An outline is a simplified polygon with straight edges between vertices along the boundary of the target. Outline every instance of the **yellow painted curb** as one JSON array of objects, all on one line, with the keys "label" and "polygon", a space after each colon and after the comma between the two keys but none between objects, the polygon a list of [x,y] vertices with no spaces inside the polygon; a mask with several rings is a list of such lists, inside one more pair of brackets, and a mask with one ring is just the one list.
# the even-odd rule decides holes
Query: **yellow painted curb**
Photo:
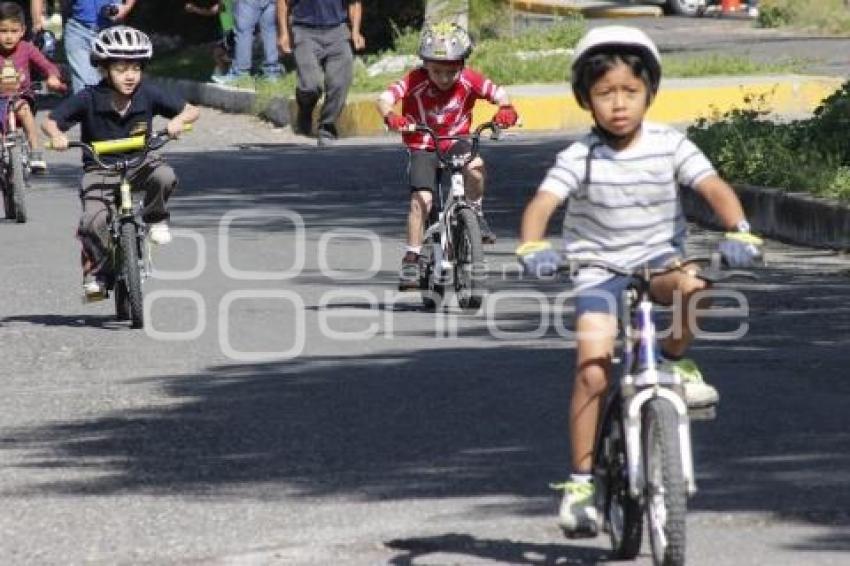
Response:
[{"label": "yellow painted curb", "polygon": [[[744,80],[725,78],[686,80],[668,79],[662,87],[648,114],[648,119],[664,123],[686,123],[734,109],[748,107],[743,99],[764,97],[763,109],[781,115],[800,116],[811,112],[828,96],[843,84],[844,79],[835,77],[815,77],[788,76],[780,77],[748,78]],[[508,92],[522,119],[524,131],[576,130],[589,126],[592,122],[589,114],[577,105],[568,84],[559,85],[507,87]],[[337,124],[342,136],[368,136],[386,133],[383,124],[375,108],[376,94],[352,96]],[[492,117],[497,108],[483,101],[475,107],[474,122],[480,123]]]}]

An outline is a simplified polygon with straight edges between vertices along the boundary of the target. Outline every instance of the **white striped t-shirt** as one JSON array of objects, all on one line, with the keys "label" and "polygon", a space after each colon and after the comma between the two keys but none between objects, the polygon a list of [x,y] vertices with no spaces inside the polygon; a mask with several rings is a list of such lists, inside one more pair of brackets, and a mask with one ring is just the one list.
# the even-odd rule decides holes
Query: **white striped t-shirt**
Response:
[{"label": "white striped t-shirt", "polygon": [[[552,192],[562,200],[568,200],[563,232],[566,252],[571,259],[600,260],[626,268],[633,268],[651,259],[670,253],[683,253],[686,225],[678,194],[678,185],[692,187],[716,171],[703,153],[681,133],[669,126],[644,122],[639,138],[631,148],[618,151],[603,143],[595,133],[588,134],[560,153],[538,190]],[[581,282],[602,278],[596,270],[580,274]]]}]

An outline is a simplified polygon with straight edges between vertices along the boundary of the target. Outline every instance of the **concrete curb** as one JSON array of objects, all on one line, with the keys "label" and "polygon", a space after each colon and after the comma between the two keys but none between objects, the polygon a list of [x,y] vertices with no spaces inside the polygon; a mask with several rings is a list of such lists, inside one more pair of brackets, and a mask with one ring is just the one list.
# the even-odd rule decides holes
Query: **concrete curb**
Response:
[{"label": "concrete curb", "polygon": [[[772,188],[766,188],[744,185],[735,187],[753,229],[757,234],[784,241],[813,247],[843,250],[850,250],[850,206],[804,193],[794,193]],[[685,190],[682,194],[683,209],[688,217],[700,223],[713,227],[721,227],[707,203],[693,191]]]},{"label": "concrete curb", "polygon": [[273,97],[264,108],[257,108],[257,96],[255,91],[248,89],[244,89],[188,80],[158,77],[151,77],[155,83],[166,89],[177,91],[191,103],[214,108],[230,113],[257,114],[280,127],[290,124],[290,107],[292,103],[288,97]]},{"label": "concrete curb", "polygon": [[[754,77],[721,77],[698,79],[665,79],[660,92],[648,114],[648,119],[664,123],[687,123],[744,106],[744,96],[765,98],[765,109],[786,116],[800,116],[808,114],[816,108],[824,98],[833,93],[845,81],[841,78],[790,75]],[[541,131],[585,129],[592,124],[590,115],[576,104],[568,83],[551,85],[519,85],[506,88],[523,122],[523,131]],[[377,95],[351,95],[338,125],[342,136],[367,136],[384,134],[384,126],[375,109],[374,101]],[[473,118],[476,124],[488,120],[497,109],[482,101],[476,105]]]}]

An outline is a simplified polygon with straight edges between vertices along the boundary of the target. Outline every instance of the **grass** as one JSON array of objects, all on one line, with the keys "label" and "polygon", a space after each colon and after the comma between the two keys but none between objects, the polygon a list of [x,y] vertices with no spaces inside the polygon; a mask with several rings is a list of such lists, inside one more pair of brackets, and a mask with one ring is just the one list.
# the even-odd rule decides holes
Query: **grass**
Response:
[{"label": "grass", "polygon": [[850,9],[844,5],[844,0],[763,0],[760,4],[760,13],[758,24],[764,27],[791,27],[838,35],[844,35],[850,32]]},{"label": "grass", "polygon": [[[582,18],[571,18],[544,30],[527,33],[512,38],[484,39],[477,44],[469,63],[474,68],[502,85],[561,83],[569,80],[570,55],[566,52],[527,59],[522,59],[518,53],[570,48],[575,45],[586,30]],[[755,62],[745,57],[715,55],[699,57],[680,55],[665,56],[665,77],[695,77],[725,75],[771,74],[800,71],[801,61],[787,60],[767,63]],[[212,60],[209,47],[193,46],[154,60],[148,69],[155,75],[206,81],[212,70]],[[380,54],[364,56],[355,66],[351,93],[368,93],[381,91],[392,81],[398,79],[401,73],[367,76],[366,67],[383,56],[396,54],[409,55],[416,53],[419,35],[417,31],[397,30],[394,49]],[[288,73],[282,80],[272,82],[256,81],[246,78],[236,86],[256,89],[261,103],[274,96],[293,93],[295,86],[295,73]]]},{"label": "grass", "polygon": [[850,202],[850,139],[846,134],[850,125],[850,81],[822,102],[810,119],[785,122],[775,120],[766,110],[769,97],[746,98],[744,107],[698,122],[688,130],[688,135],[707,155],[725,178],[735,182],[783,188],[787,190],[809,192],[819,196]]}]

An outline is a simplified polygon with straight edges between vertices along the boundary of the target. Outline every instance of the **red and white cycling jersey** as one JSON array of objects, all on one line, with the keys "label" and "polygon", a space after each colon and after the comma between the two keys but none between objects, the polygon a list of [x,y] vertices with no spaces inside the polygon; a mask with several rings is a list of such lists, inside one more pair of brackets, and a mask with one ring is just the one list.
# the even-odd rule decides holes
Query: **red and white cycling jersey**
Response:
[{"label": "red and white cycling jersey", "polygon": [[[469,133],[472,121],[472,110],[477,99],[485,99],[495,104],[504,92],[502,88],[478,72],[466,67],[461,70],[459,78],[449,90],[445,91],[440,90],[429,80],[427,71],[420,67],[409,72],[405,77],[394,83],[382,94],[381,98],[394,104],[402,99],[402,114],[414,123],[429,125],[439,136],[460,135]],[[425,150],[434,150],[434,143],[431,137],[420,133],[408,133],[403,136],[404,142],[410,149]]]}]

